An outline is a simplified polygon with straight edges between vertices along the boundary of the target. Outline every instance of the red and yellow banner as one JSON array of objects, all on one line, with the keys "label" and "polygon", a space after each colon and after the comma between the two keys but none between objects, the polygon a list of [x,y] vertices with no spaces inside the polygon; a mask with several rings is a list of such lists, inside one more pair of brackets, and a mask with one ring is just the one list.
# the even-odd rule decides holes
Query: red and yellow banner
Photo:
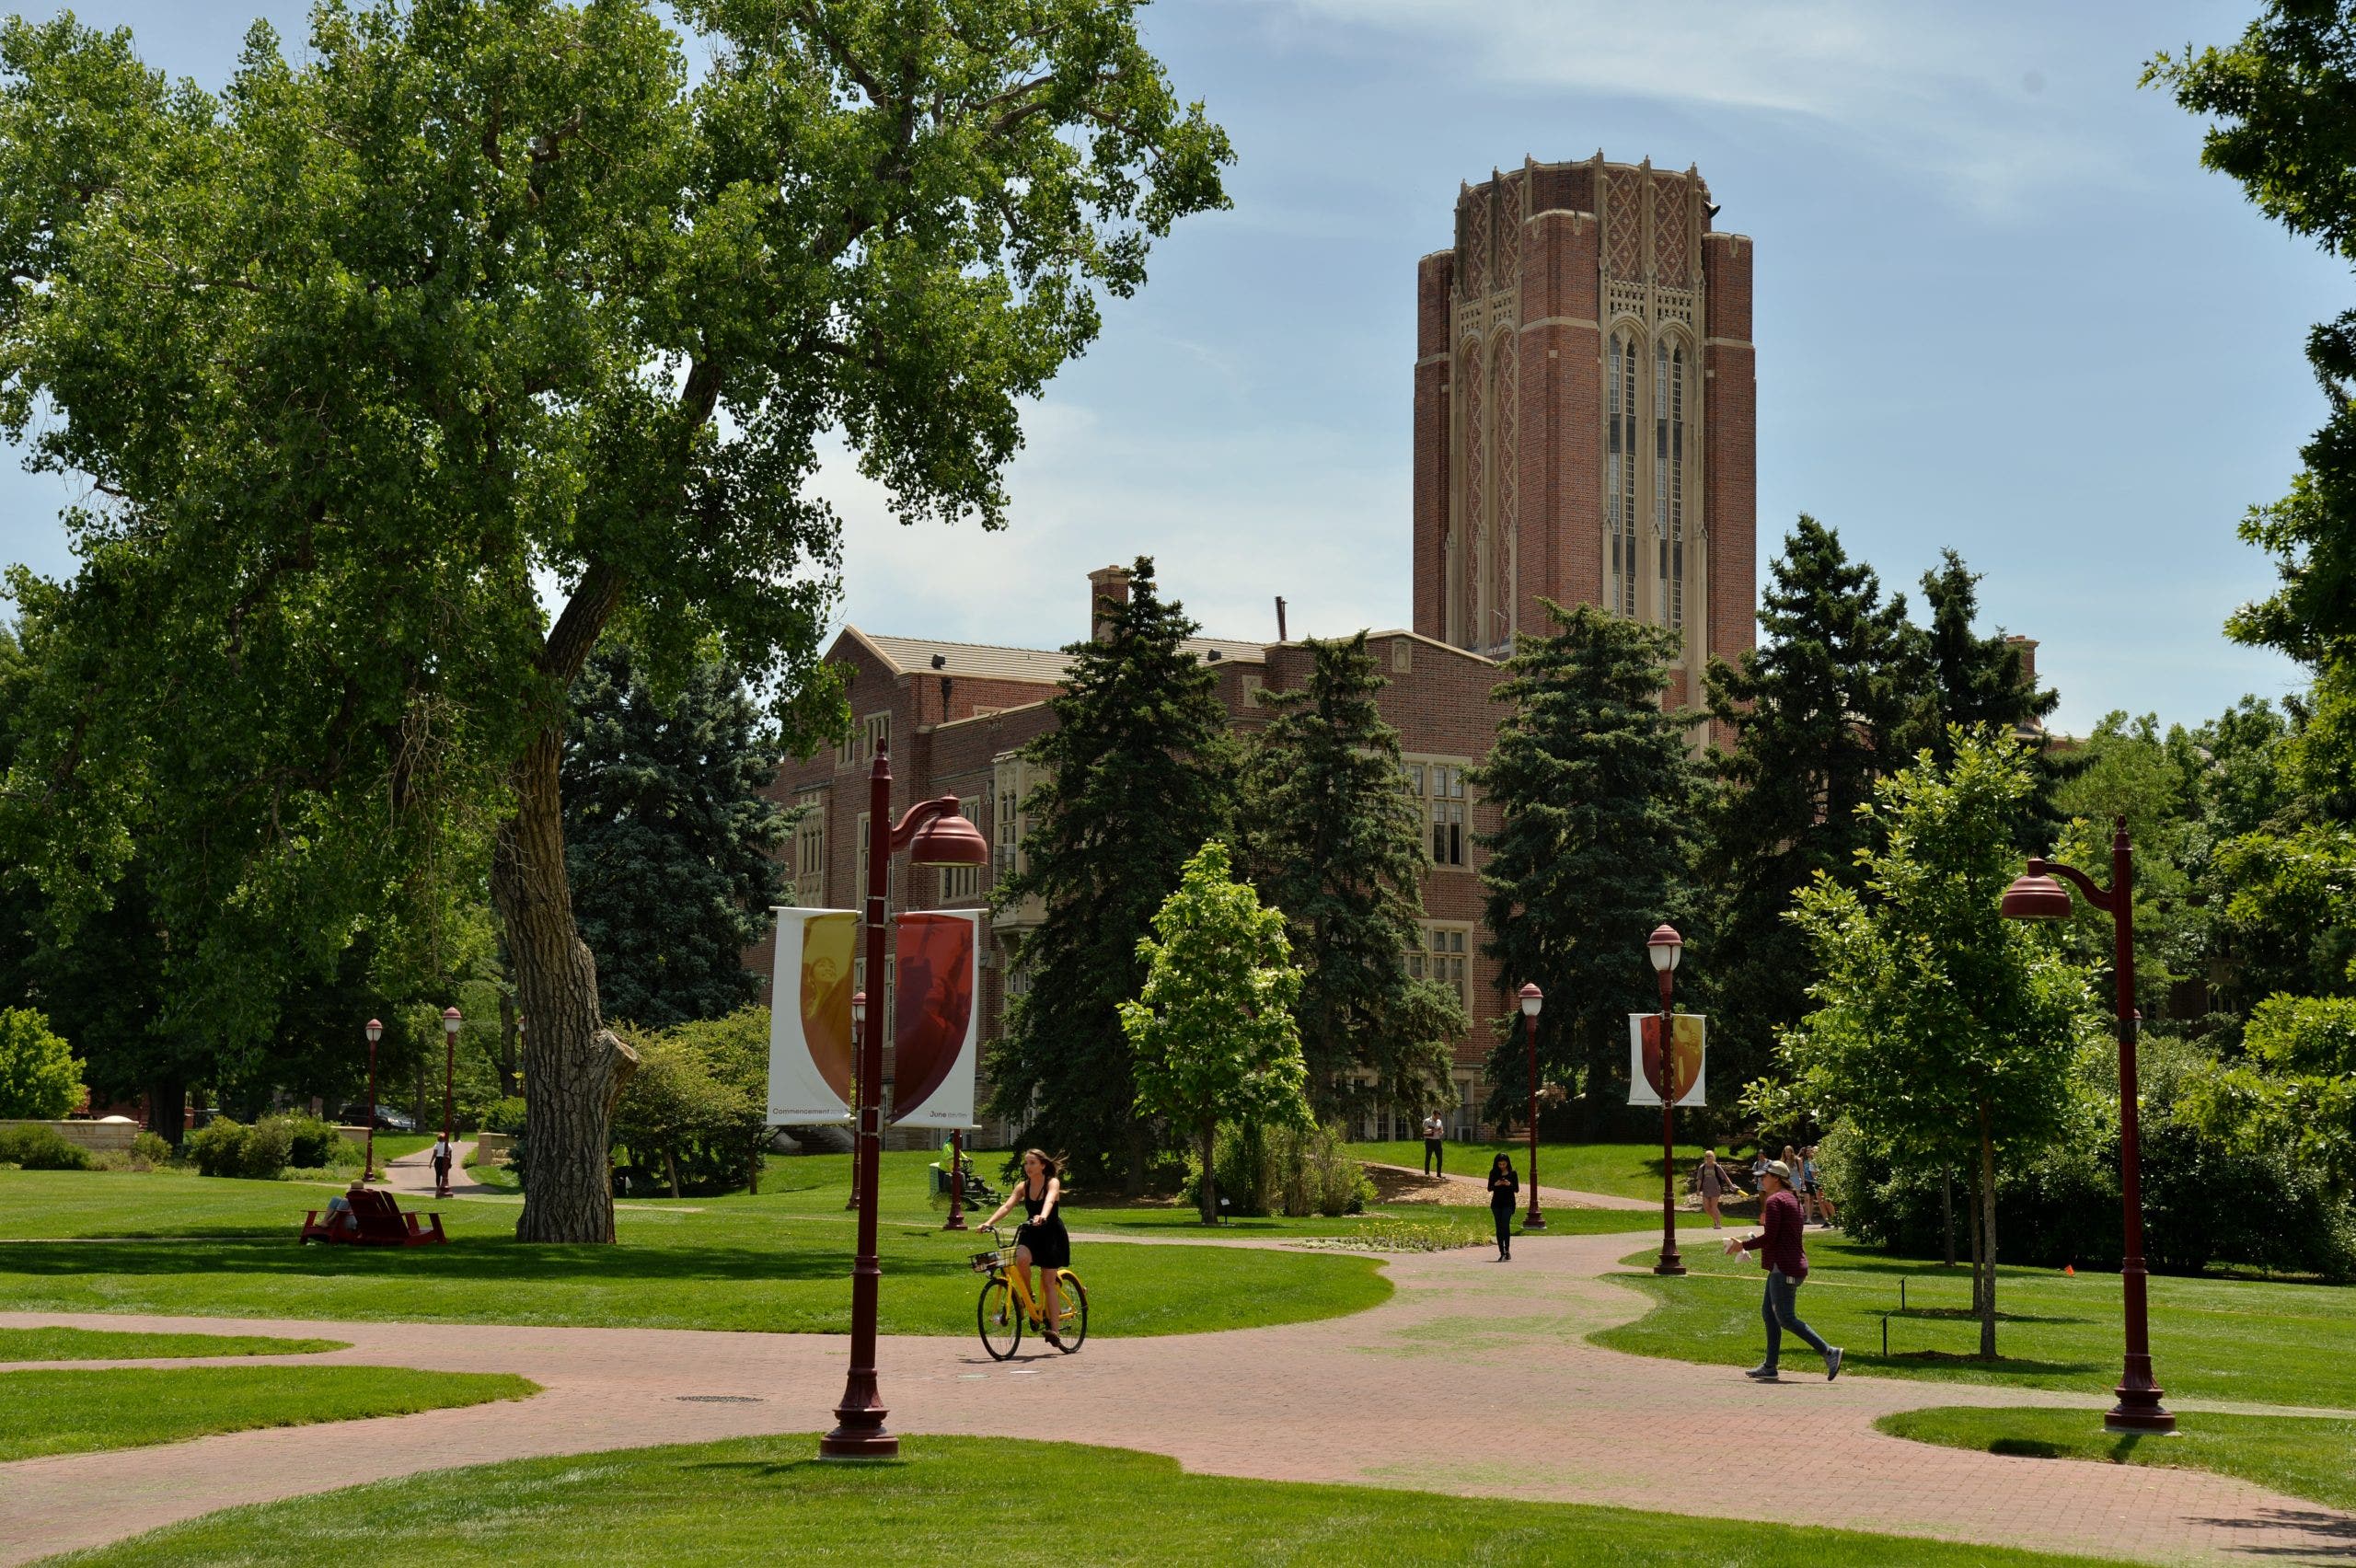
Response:
[{"label": "red and yellow banner", "polygon": [[852,911],[781,908],[776,910],[777,935],[772,992],[768,1124],[775,1126],[850,1122],[854,1041],[851,1013],[854,955],[860,917]]}]

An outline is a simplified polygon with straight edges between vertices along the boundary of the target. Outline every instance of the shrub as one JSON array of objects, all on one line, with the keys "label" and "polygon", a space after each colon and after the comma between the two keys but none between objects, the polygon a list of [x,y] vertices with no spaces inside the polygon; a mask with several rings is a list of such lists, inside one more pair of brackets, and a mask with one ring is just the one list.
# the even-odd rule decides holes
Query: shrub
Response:
[{"label": "shrub", "polygon": [[510,1136],[521,1136],[525,1130],[526,1107],[521,1097],[507,1097],[493,1103],[484,1115],[483,1127],[485,1131]]},{"label": "shrub", "polygon": [[[1264,1216],[1269,1212],[1269,1194],[1275,1181],[1271,1147],[1266,1130],[1255,1124],[1220,1124],[1215,1140],[1214,1166],[1217,1195],[1222,1214],[1230,1216]],[[1190,1154],[1181,1196],[1185,1203],[1199,1205],[1201,1190],[1201,1161],[1198,1154]]]},{"label": "shrub", "polygon": [[88,1152],[67,1140],[54,1129],[41,1124],[0,1129],[0,1163],[11,1163],[27,1170],[81,1170],[91,1169],[92,1161]]},{"label": "shrub", "polygon": [[274,1122],[285,1127],[288,1140],[287,1165],[304,1169],[331,1169],[353,1161],[346,1157],[352,1147],[329,1123],[306,1114],[290,1114],[267,1119],[263,1125]]},{"label": "shrub", "polygon": [[239,1174],[251,1178],[267,1179],[275,1177],[291,1163],[294,1134],[287,1118],[265,1116],[248,1130]]},{"label": "shrub", "polygon": [[250,1130],[230,1117],[217,1116],[187,1136],[185,1147],[202,1175],[211,1177],[231,1177],[244,1175],[246,1148]]},{"label": "shrub", "polygon": [[1288,1216],[1304,1216],[1312,1213],[1329,1217],[1361,1211],[1375,1191],[1361,1163],[1347,1154],[1343,1129],[1334,1123],[1304,1132],[1280,1126],[1269,1136],[1275,1205]]},{"label": "shrub", "polygon": [[160,1135],[152,1131],[144,1130],[135,1136],[131,1146],[131,1152],[134,1159],[144,1160],[151,1168],[167,1165],[173,1158],[174,1151],[169,1142]]},{"label": "shrub", "polygon": [[72,1112],[86,1094],[82,1079],[66,1041],[52,1032],[46,1016],[29,1009],[0,1009],[0,1118],[55,1119]]}]

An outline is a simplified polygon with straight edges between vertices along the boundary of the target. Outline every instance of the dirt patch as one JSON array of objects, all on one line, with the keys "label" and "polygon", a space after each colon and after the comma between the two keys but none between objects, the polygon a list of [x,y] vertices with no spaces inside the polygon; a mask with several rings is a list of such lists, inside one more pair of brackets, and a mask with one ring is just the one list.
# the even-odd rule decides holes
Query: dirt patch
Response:
[{"label": "dirt patch", "polygon": [[1378,1202],[1384,1204],[1428,1204],[1462,1203],[1466,1201],[1461,1186],[1441,1177],[1425,1175],[1399,1167],[1367,1163],[1364,1168],[1375,1185]]}]

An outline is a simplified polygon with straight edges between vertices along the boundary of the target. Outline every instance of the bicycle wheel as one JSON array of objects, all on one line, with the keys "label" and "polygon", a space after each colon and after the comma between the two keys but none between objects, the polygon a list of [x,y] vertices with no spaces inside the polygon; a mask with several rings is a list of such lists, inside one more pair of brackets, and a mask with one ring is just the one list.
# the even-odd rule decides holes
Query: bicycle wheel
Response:
[{"label": "bicycle wheel", "polygon": [[993,1275],[983,1286],[977,1303],[977,1325],[984,1348],[994,1360],[1002,1361],[1013,1356],[1021,1340],[1024,1315],[1015,1302],[1011,1286],[1004,1275]]},{"label": "bicycle wheel", "polygon": [[1088,1330],[1088,1305],[1085,1288],[1076,1275],[1067,1269],[1058,1272],[1061,1348],[1066,1355],[1077,1352],[1085,1341]]}]

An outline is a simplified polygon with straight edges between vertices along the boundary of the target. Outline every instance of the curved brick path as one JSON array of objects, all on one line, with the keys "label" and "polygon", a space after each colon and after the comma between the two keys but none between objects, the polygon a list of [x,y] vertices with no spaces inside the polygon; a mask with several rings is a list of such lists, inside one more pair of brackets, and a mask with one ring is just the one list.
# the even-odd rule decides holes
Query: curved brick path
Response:
[{"label": "curved brick path", "polygon": [[[906,1432],[1015,1433],[1162,1451],[1202,1471],[1751,1516],[2172,1562],[2356,1560],[2356,1520],[2202,1472],[2000,1458],[1896,1440],[1870,1430],[1878,1414],[1935,1403],[2089,1402],[2021,1391],[1857,1377],[1755,1387],[1730,1369],[1625,1356],[1584,1343],[1583,1333],[1643,1310],[1643,1297],[1599,1278],[1631,1244],[1617,1235],[1528,1241],[1510,1265],[1474,1250],[1393,1260],[1394,1299],[1376,1310],[1326,1322],[1179,1338],[1093,1341],[1081,1355],[992,1366],[969,1337],[887,1339],[881,1364],[894,1428]],[[535,1401],[328,1425],[225,1435],[175,1446],[0,1464],[0,1565],[120,1537],[214,1509],[468,1462],[821,1427],[841,1387],[846,1342],[835,1336],[9,1313],[0,1322],[334,1335],[354,1348],[306,1360],[522,1372],[548,1389]],[[1807,1458],[1766,1477],[1753,1468],[1762,1448]],[[1770,1441],[1757,1447],[1727,1438],[1748,1425]],[[745,1396],[758,1402],[700,1402],[682,1396]]]}]

